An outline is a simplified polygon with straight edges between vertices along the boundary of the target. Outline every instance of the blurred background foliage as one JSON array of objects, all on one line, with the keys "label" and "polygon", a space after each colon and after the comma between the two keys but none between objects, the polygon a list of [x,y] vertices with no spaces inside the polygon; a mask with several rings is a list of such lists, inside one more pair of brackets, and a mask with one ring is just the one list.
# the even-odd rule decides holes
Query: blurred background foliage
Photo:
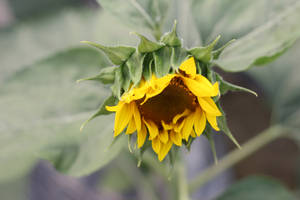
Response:
[{"label": "blurred background foliage", "polygon": [[[145,153],[143,166],[137,170],[135,157],[128,153],[126,141],[119,140],[111,145],[111,135],[113,116],[100,117],[87,126],[83,133],[78,132],[80,125],[99,105],[109,94],[109,88],[90,83],[76,84],[76,80],[96,74],[101,68],[110,65],[109,61],[98,51],[79,45],[79,41],[84,40],[94,41],[107,45],[135,45],[138,41],[135,36],[130,36],[128,32],[136,30],[147,35],[152,28],[156,30],[153,34],[168,31],[172,25],[174,19],[178,19],[178,31],[187,46],[205,45],[220,33],[222,37],[219,46],[234,38],[238,39],[273,18],[298,0],[269,0],[239,1],[225,0],[157,1],[160,12],[154,12],[148,1],[141,1],[153,18],[153,24],[139,17],[130,2],[126,5],[120,1],[116,1],[116,6],[100,1],[105,9],[113,11],[113,15],[104,10],[94,0],[26,0],[0,0],[0,15],[0,187],[0,200],[51,199],[127,199],[176,199],[176,180],[180,177],[174,177],[169,181],[169,169],[151,158],[151,153]],[[222,195],[217,199],[295,199],[299,192],[299,149],[300,139],[298,135],[300,126],[300,87],[299,66],[300,42],[296,43],[288,52],[277,60],[262,68],[253,68],[247,72],[232,74],[216,69],[224,75],[225,79],[257,91],[259,99],[246,94],[228,94],[222,99],[232,132],[242,144],[272,124],[282,124],[292,128],[291,140],[282,139],[269,145],[234,167],[235,176],[237,180],[253,174],[265,174],[279,179],[282,183],[267,177],[251,177],[234,184]],[[38,164],[39,159],[48,159],[57,170],[66,174],[61,176],[48,163],[42,162]],[[67,175],[78,176],[88,175],[104,166],[100,172],[81,178],[72,178]],[[215,198],[217,194],[205,194],[201,192],[201,199]],[[232,149],[231,144],[225,137],[221,139],[228,149]],[[122,149],[126,149],[114,160]],[[118,20],[119,14],[124,22]],[[159,24],[163,19],[164,25]]]}]

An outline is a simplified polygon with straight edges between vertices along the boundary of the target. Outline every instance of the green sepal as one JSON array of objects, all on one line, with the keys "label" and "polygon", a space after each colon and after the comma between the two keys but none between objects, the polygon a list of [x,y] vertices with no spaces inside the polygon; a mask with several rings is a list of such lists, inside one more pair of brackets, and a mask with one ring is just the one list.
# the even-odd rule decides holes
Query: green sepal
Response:
[{"label": "green sepal", "polygon": [[139,148],[138,152],[136,156],[137,156],[138,164],[137,162],[137,167],[140,167],[142,163],[143,159],[143,156],[146,150],[150,147],[151,147],[150,139],[149,141],[147,137],[146,140],[144,144],[141,148]]},{"label": "green sepal", "polygon": [[140,42],[138,46],[138,51],[141,53],[147,53],[159,50],[161,48],[165,45],[161,44],[151,41],[144,36],[138,33],[134,32],[132,33],[136,34],[140,39]]},{"label": "green sepal", "polygon": [[177,35],[176,29],[177,23],[177,22],[175,19],[172,31],[162,36],[161,41],[163,43],[168,46],[175,47],[181,46],[181,40]]},{"label": "green sepal", "polygon": [[144,59],[143,66],[143,76],[147,81],[150,80],[153,72],[152,70],[154,66],[154,60],[152,54],[146,54]]},{"label": "green sepal", "polygon": [[129,88],[131,83],[131,79],[129,70],[128,66],[124,63],[124,64],[120,66],[122,72],[123,80],[121,87],[124,91],[125,92],[127,92]]},{"label": "green sepal", "polygon": [[136,52],[127,60],[126,65],[128,66],[130,77],[134,84],[136,85],[140,80],[142,76],[143,68],[143,63],[145,56],[146,55],[142,55]]},{"label": "green sepal", "polygon": [[128,137],[128,149],[130,153],[134,153],[134,150],[132,148],[132,134],[129,134]]},{"label": "green sepal", "polygon": [[204,62],[204,63],[208,63],[212,60],[213,56],[213,49],[216,44],[220,38],[220,36],[218,36],[212,43],[205,47],[198,47],[188,50],[188,52],[198,60]]},{"label": "green sepal", "polygon": [[217,102],[216,104],[218,107],[222,114],[222,116],[217,117],[217,122],[219,127],[221,131],[223,131],[236,146],[240,149],[241,149],[241,147],[237,141],[232,134],[227,124],[226,117],[225,113],[220,105],[220,102]]},{"label": "green sepal", "polygon": [[210,126],[207,126],[205,132],[204,130],[204,134],[209,142],[210,146],[213,156],[215,164],[219,163],[218,162],[218,159],[216,151],[215,144],[214,140],[212,136],[212,131]]},{"label": "green sepal", "polygon": [[77,79],[77,83],[81,82],[82,81],[90,80],[94,81],[98,81],[104,84],[112,84],[114,82],[115,76],[115,69],[116,71],[117,67],[107,67],[105,68],[104,68],[100,71],[98,75],[86,78],[85,78],[78,80]]},{"label": "green sepal", "polygon": [[116,65],[120,65],[124,63],[136,50],[135,48],[127,46],[117,46],[113,47],[103,46],[103,45],[88,41],[82,41],[82,43],[85,43],[97,48],[104,52],[109,59],[110,59],[112,63]]},{"label": "green sepal", "polygon": [[81,125],[80,130],[81,131],[82,131],[86,124],[95,118],[101,115],[104,115],[111,114],[111,112],[107,111],[105,107],[108,106],[114,106],[117,102],[117,98],[112,95],[110,96],[99,106],[98,111],[94,114]]},{"label": "green sepal", "polygon": [[218,49],[212,52],[213,56],[213,59],[216,59],[214,60],[218,59],[221,54],[225,48],[232,44],[232,43],[236,41],[236,39],[233,39],[231,40],[224,45]]},{"label": "green sepal", "polygon": [[170,48],[172,49],[171,58],[171,65],[174,70],[178,70],[178,69],[183,61],[184,61],[188,58],[188,54],[186,50],[180,47],[172,47],[174,48]]},{"label": "green sepal", "polygon": [[115,78],[114,83],[111,87],[111,88],[113,95],[119,98],[120,98],[121,94],[121,90],[124,80],[123,81],[123,76],[121,67],[118,67],[115,71]]},{"label": "green sepal", "polygon": [[258,96],[257,93],[249,89],[239,86],[233,84],[226,81],[218,74],[216,74],[216,79],[219,83],[219,88],[221,95],[223,95],[227,93],[229,91],[238,91],[247,92],[252,94],[256,96]]},{"label": "green sepal", "polygon": [[155,67],[155,73],[158,78],[162,77],[169,73],[169,72],[171,66],[170,59],[172,52],[172,48],[168,47],[165,47],[157,51],[153,52],[154,61]]}]

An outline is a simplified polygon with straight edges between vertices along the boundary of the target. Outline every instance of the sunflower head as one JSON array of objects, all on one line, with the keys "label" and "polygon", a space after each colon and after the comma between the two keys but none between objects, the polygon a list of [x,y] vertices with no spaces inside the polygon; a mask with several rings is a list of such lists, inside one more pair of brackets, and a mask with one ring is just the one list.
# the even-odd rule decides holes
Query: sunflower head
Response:
[{"label": "sunflower head", "polygon": [[171,32],[164,35],[159,42],[154,42],[139,34],[137,34],[140,38],[140,43],[137,48],[124,46],[118,47],[108,47],[90,42],[85,42],[103,51],[115,66],[105,68],[96,76],[82,80],[96,80],[106,84],[111,84],[112,94],[101,106],[96,114],[91,117],[88,121],[100,115],[115,112],[114,137],[116,137],[123,133],[130,136],[136,135],[136,141],[138,149],[144,146],[146,140],[150,142],[153,150],[157,155],[160,161],[164,160],[173,146],[190,146],[195,138],[204,133],[213,145],[210,135],[213,134],[212,129],[216,131],[222,130],[238,145],[229,130],[226,124],[225,116],[219,104],[219,96],[230,90],[235,90],[240,87],[230,84],[223,80],[217,73],[212,70],[213,60],[218,58],[224,47],[214,50],[214,47],[220,37],[205,47],[198,47],[187,50],[181,46],[182,41],[177,36],[175,24]]}]

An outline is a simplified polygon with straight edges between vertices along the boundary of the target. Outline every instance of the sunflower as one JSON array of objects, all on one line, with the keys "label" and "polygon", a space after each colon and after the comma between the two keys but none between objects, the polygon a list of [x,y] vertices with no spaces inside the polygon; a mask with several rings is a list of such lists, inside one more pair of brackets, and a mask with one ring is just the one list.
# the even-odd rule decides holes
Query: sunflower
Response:
[{"label": "sunflower", "polygon": [[206,126],[207,121],[215,130],[219,131],[216,117],[222,115],[220,111],[211,97],[219,95],[219,88],[218,83],[212,84],[208,79],[201,75],[196,73],[196,66],[194,57],[191,57],[182,63],[176,73],[157,78],[154,73],[149,81],[142,79],[137,87],[133,87],[127,92],[122,95],[120,100],[116,106],[105,106],[108,111],[116,112],[114,130],[114,137],[118,136],[126,128],[126,134],[132,134],[137,131],[137,144],[139,149],[143,146],[147,138],[151,141],[153,150],[158,155],[158,159],[161,161],[166,157],[173,144],[181,147],[183,140],[188,141],[190,137],[196,137],[202,134]]}]

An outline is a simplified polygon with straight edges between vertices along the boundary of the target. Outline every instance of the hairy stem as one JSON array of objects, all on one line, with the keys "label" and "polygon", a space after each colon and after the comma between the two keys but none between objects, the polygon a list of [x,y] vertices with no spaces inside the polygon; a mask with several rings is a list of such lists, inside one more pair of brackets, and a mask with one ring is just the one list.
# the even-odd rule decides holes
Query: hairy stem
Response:
[{"label": "hairy stem", "polygon": [[190,182],[189,187],[190,192],[193,192],[204,184],[235,164],[253,153],[257,150],[276,139],[282,136],[286,133],[283,127],[276,125],[277,126],[272,126],[253,138],[245,144],[243,145],[242,149],[237,149],[228,154],[228,155],[221,160],[219,162],[217,165],[214,165],[207,169],[203,172],[197,176]]}]

